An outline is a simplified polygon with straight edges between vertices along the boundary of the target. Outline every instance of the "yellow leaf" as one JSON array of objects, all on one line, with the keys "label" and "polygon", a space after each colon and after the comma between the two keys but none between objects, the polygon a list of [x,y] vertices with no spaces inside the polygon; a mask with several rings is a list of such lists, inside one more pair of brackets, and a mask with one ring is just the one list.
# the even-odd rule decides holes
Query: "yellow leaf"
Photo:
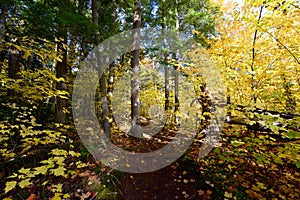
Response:
[{"label": "yellow leaf", "polygon": [[24,59],[27,59],[31,54],[31,52],[29,51],[25,51],[25,54],[23,56]]},{"label": "yellow leaf", "polygon": [[59,193],[55,193],[54,198],[53,196],[52,200],[61,200],[61,194]]},{"label": "yellow leaf", "polygon": [[24,187],[31,185],[29,184],[33,184],[30,182],[30,179],[24,179],[26,180],[22,180],[19,184],[19,186],[22,188],[26,188]]},{"label": "yellow leaf", "polygon": [[14,189],[17,183],[16,181],[9,181],[11,182],[7,182],[6,185],[5,190],[5,194],[11,190]]},{"label": "yellow leaf", "polygon": [[28,175],[30,171],[29,167],[28,169],[24,169],[23,166],[19,171],[19,173],[22,173]]},{"label": "yellow leaf", "polygon": [[61,166],[55,169],[51,169],[51,172],[56,176],[64,176],[64,177],[68,174],[65,174],[65,172],[66,168],[65,168]]},{"label": "yellow leaf", "polygon": [[43,166],[35,168],[36,172],[36,174],[43,174],[43,175],[47,173],[47,171],[48,167],[46,166]]}]

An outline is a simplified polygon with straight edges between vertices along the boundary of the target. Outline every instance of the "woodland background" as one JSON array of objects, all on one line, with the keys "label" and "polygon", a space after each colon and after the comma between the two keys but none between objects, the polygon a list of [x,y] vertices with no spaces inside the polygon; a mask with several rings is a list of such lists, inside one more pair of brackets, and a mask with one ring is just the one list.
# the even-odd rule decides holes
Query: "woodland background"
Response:
[{"label": "woodland background", "polygon": [[[256,199],[300,199],[300,143],[300,0],[276,0],[215,1],[203,0],[144,0],[139,2],[118,0],[0,0],[0,7],[0,164],[0,199],[129,199],[133,199],[146,179],[154,185],[146,197],[135,197],[135,199],[151,199],[158,193],[157,199]],[[154,186],[163,179],[159,176],[145,175],[139,185],[133,186],[133,179],[139,180],[139,176],[126,174],[106,167],[92,157],[83,145],[77,133],[73,122],[71,102],[72,88],[80,63],[97,44],[120,32],[141,27],[155,27],[187,32],[187,37],[194,38],[203,48],[194,48],[185,54],[194,61],[186,64],[175,52],[169,52],[167,46],[162,53],[152,49],[142,49],[124,55],[112,62],[100,80],[96,98],[96,104],[99,121],[106,133],[115,144],[130,150],[151,151],[163,145],[162,141],[169,141],[176,130],[182,116],[179,98],[185,98],[183,79],[178,78],[178,73],[184,73],[186,80],[194,86],[200,115],[199,119],[198,134],[193,144],[180,160],[167,169],[172,175],[164,189],[171,192],[161,195]],[[152,139],[153,144],[147,146],[148,140],[139,140],[119,130],[112,115],[112,101],[114,88],[124,74],[133,73],[135,82],[127,88],[133,87],[140,81],[139,95],[127,100],[128,114],[135,122],[144,125],[151,123],[149,105],[161,105],[167,113],[168,119],[162,131]],[[211,122],[212,110],[211,95],[201,74],[201,70],[192,63],[203,62],[199,56],[203,52],[209,56],[221,74],[225,89],[227,114],[218,145],[203,159],[198,159],[198,152],[205,136],[202,131]],[[135,102],[140,102],[138,110],[129,107]],[[135,189],[128,193],[124,184]]]}]

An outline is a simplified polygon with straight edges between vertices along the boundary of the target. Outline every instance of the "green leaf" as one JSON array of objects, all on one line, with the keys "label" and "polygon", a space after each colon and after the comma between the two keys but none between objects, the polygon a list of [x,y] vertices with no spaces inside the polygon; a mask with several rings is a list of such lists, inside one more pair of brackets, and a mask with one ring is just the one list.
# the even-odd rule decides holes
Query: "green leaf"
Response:
[{"label": "green leaf", "polygon": [[5,190],[5,194],[11,190],[14,189],[17,183],[16,181],[9,181],[11,182],[7,182],[6,185]]},{"label": "green leaf", "polygon": [[298,161],[295,163],[297,168],[300,168],[300,161]]},{"label": "green leaf", "polygon": [[236,141],[231,141],[231,144],[235,147],[242,146],[240,145],[246,144],[244,142],[235,140]]},{"label": "green leaf", "polygon": [[257,183],[258,187],[261,189],[267,189],[264,184],[265,183]]},{"label": "green leaf", "polygon": [[291,131],[287,133],[287,136],[289,139],[300,138],[300,133],[299,132]]}]

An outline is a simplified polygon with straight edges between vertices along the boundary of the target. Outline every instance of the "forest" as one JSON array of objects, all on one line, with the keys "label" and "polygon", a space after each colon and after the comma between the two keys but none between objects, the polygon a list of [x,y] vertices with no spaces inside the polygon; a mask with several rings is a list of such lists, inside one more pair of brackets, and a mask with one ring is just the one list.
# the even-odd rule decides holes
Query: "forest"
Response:
[{"label": "forest", "polygon": [[60,200],[171,200],[248,199],[271,200],[300,199],[300,0],[82,0],[0,0],[0,200]]}]

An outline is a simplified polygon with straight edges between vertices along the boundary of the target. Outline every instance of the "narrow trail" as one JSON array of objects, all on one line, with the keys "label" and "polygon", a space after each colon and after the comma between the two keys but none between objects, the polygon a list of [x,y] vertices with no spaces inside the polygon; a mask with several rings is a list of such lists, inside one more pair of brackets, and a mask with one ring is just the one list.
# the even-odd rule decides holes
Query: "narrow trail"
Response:
[{"label": "narrow trail", "polygon": [[139,199],[148,200],[154,200],[189,199],[199,199],[201,198],[196,198],[197,194],[197,187],[195,183],[195,179],[181,166],[177,162],[172,165],[164,168],[157,171],[145,173],[137,174],[126,173],[121,181],[122,185],[121,192],[122,190],[122,200],[135,200]]},{"label": "narrow trail", "polygon": [[[206,183],[199,170],[199,167],[195,161],[189,160],[183,156],[170,165],[159,170],[146,173],[124,173],[120,181],[121,182],[120,191],[122,200],[172,200],[176,199],[183,200],[190,200],[194,199],[198,200],[207,199],[211,199],[211,191]],[[176,135],[177,131],[165,129],[149,141],[141,140],[137,142],[136,138],[129,137],[122,140],[123,147],[128,148],[130,146],[142,152],[149,152],[160,148],[170,141]],[[115,140],[117,144],[119,140]],[[120,141],[119,145],[122,146]]]}]

